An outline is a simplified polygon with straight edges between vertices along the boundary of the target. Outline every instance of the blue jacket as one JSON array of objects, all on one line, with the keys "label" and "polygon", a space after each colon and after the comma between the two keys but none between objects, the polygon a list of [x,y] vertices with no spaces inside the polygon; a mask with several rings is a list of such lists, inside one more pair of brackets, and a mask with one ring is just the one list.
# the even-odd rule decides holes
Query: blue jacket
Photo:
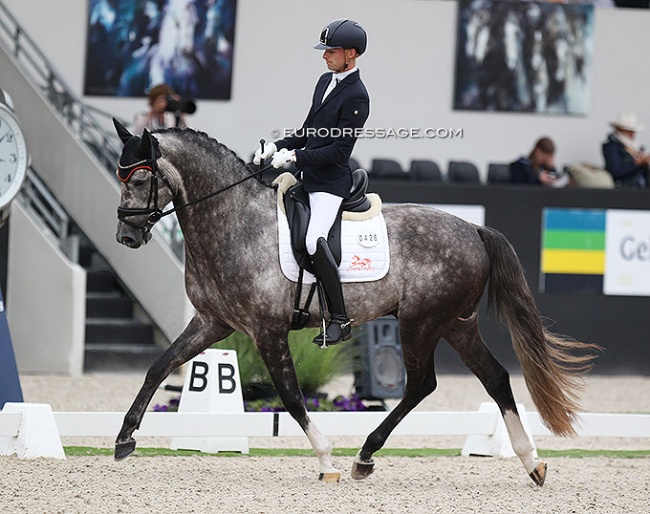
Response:
[{"label": "blue jacket", "polygon": [[634,162],[634,158],[626,150],[623,144],[611,133],[606,142],[602,144],[602,149],[605,162],[605,168],[613,177],[617,187],[631,187],[644,188],[648,187],[648,171],[646,167],[639,167]]},{"label": "blue jacket", "polygon": [[542,184],[538,177],[538,174],[533,167],[532,163],[528,157],[522,157],[510,164],[510,183],[527,184],[542,185]]},{"label": "blue jacket", "polygon": [[351,186],[351,171],[348,162],[357,139],[355,132],[362,129],[369,115],[370,107],[369,95],[360,77],[360,72],[356,71],[345,77],[330,93],[325,100],[321,103],[325,91],[331,80],[332,72],[325,73],[319,79],[315,87],[310,110],[300,130],[293,135],[275,142],[278,149],[284,148],[296,150],[296,167],[303,171],[303,179],[304,189],[308,192],[327,192],[345,198],[349,198]]}]

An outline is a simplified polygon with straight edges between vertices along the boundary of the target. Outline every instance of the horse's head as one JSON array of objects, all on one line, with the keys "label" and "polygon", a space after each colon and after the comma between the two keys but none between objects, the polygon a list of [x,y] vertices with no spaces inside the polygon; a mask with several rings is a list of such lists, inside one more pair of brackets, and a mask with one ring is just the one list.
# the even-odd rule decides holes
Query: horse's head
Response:
[{"label": "horse's head", "polygon": [[117,175],[121,183],[121,197],[120,204],[117,210],[119,220],[116,236],[118,242],[131,248],[138,248],[149,241],[152,237],[151,228],[161,217],[163,207],[173,199],[172,187],[163,173],[158,169],[157,161],[160,156],[157,141],[146,129],[141,137],[134,136],[124,126],[114,119],[114,124],[118,135],[124,144],[118,164]]}]

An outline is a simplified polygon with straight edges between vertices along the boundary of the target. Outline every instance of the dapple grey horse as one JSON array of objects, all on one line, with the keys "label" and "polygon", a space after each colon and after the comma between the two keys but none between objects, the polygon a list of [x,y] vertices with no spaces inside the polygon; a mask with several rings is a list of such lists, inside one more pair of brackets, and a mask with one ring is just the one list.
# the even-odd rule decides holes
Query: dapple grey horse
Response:
[{"label": "dapple grey horse", "polygon": [[[128,412],[116,440],[115,458],[122,459],[136,449],[133,436],[158,386],[171,372],[235,330],[249,336],[255,343],[287,411],[302,427],[318,458],[321,480],[338,481],[340,474],[331,463],[331,446],[309,418],[287,344],[297,284],[284,277],[279,265],[276,192],[258,180],[247,180],[252,172],[235,153],[206,134],[189,129],[168,129],[135,137],[116,121],[117,132],[124,144],[117,171],[121,184],[121,203],[118,209],[117,242],[136,249],[151,239],[150,227],[163,215],[161,207],[173,202],[185,239],[186,292],[197,312],[182,333],[148,371],[143,385]],[[390,244],[390,268],[384,279],[367,283],[345,283],[343,288],[350,315],[358,325],[390,313],[398,318],[407,379],[404,397],[368,437],[353,462],[351,478],[362,479],[373,473],[373,454],[381,448],[396,425],[436,387],[434,352],[440,339],[445,338],[499,406],[514,449],[531,478],[540,486],[545,482],[546,464],[538,458],[519,418],[507,371],[494,357],[480,336],[476,309],[489,282],[488,298],[499,319],[508,325],[528,389],[543,420],[555,435],[573,434],[581,376],[592,365],[594,346],[548,333],[536,307],[517,256],[508,241],[496,230],[471,224],[435,208],[411,203],[383,207]],[[312,306],[309,326],[319,326],[319,308]]]}]

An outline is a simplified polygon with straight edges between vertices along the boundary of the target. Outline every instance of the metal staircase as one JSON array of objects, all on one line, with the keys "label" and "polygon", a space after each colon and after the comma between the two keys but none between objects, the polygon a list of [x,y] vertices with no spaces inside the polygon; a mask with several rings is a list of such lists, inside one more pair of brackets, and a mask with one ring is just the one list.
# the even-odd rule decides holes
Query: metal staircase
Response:
[{"label": "metal staircase", "polygon": [[[111,115],[88,106],[71,91],[0,0],[0,87],[9,88],[26,133],[33,164],[39,174],[31,172],[21,199],[33,215],[40,217],[52,230],[63,253],[85,269],[87,275],[85,371],[146,369],[160,352],[182,331],[193,312],[184,292],[182,242],[177,229],[165,232],[157,227],[157,235],[145,249],[134,251],[123,249],[114,240],[116,222],[115,209],[119,201],[119,188],[114,172],[122,146],[114,132]],[[29,258],[21,259],[21,265],[29,266]]]},{"label": "metal staircase", "polygon": [[82,261],[80,262],[87,270],[87,283],[86,306],[84,372],[146,370],[164,350],[154,342],[155,328],[151,321],[143,316],[135,317],[137,306],[122,286],[112,270],[99,267],[91,262],[87,264]]},{"label": "metal staircase", "polygon": [[90,240],[69,217],[63,208],[50,193],[33,169],[30,170],[21,194],[22,204],[33,214],[39,217],[68,257],[83,267],[86,272],[86,302],[84,372],[146,370],[164,350],[154,341],[160,338],[153,323],[123,285],[110,265],[101,255]]}]

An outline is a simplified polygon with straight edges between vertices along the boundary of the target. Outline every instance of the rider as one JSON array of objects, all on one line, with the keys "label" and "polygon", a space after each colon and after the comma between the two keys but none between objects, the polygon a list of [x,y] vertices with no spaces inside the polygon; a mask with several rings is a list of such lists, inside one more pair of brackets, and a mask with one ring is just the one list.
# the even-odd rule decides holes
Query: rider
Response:
[{"label": "rider", "polygon": [[356,59],[365,52],[367,41],[366,32],[358,22],[348,19],[336,19],[324,27],[314,48],[324,51],[323,56],[330,71],[320,77],[315,87],[311,108],[300,130],[290,136],[265,146],[264,151],[257,149],[254,158],[255,164],[259,164],[261,159],[272,157],[272,166],[279,168],[290,162],[295,162],[298,169],[302,170],[304,190],[309,193],[311,215],[305,243],[320,282],[325,290],[330,316],[326,330],[314,339],[315,344],[334,344],[350,338],[351,322],[346,312],[338,268],[327,241],[328,234],[337,216],[342,200],[349,198],[352,183],[351,170],[348,162],[357,139],[358,131],[362,129],[369,114],[369,97],[356,66]]}]

